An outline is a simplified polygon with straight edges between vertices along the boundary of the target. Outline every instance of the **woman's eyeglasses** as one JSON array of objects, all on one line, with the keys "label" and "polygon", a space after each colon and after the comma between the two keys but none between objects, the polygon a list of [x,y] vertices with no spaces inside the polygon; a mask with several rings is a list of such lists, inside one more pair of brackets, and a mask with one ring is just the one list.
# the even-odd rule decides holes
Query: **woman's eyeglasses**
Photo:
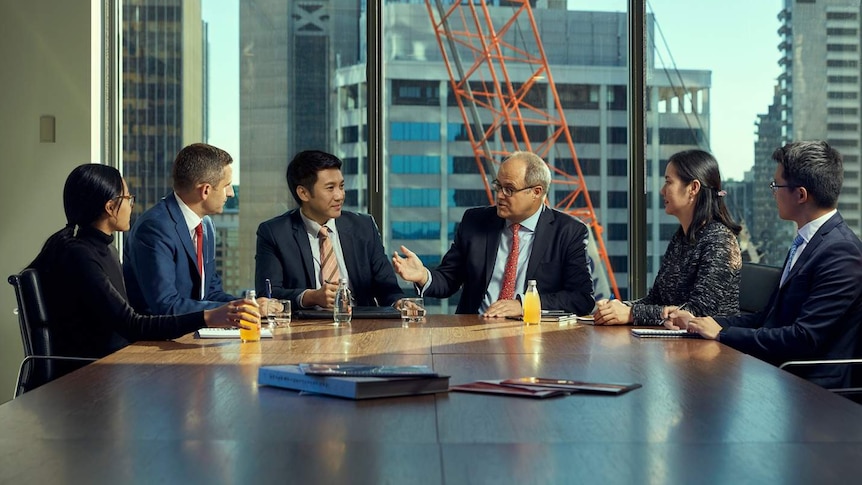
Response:
[{"label": "woman's eyeglasses", "polygon": [[130,209],[134,207],[135,203],[136,196],[134,195],[121,195],[114,198],[118,199],[122,199],[129,200]]}]

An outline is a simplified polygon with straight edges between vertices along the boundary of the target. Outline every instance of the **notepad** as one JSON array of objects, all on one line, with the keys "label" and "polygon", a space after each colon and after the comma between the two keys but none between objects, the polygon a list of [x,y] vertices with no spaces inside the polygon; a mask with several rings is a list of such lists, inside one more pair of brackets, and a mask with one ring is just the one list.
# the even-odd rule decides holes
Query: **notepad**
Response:
[{"label": "notepad", "polygon": [[677,338],[701,338],[699,334],[695,333],[691,333],[686,330],[656,329],[632,329],[631,332],[634,336],[639,337]]},{"label": "notepad", "polygon": [[[239,339],[239,328],[202,328],[195,333],[196,338],[205,339]],[[261,338],[272,338],[273,336],[271,330],[267,328],[261,328]]]}]

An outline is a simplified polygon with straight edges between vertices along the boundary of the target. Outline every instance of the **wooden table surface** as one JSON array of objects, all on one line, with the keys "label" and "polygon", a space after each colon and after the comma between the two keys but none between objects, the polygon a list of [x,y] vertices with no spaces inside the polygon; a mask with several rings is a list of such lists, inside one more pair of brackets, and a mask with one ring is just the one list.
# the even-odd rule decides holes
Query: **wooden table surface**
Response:
[{"label": "wooden table surface", "polygon": [[[315,321],[276,331],[275,338],[257,343],[195,339],[190,335],[174,341],[138,343],[0,407],[0,482],[26,483],[732,483],[848,483],[862,475],[862,407],[716,342],[691,339],[639,339],[631,336],[629,327],[595,327],[576,324],[528,326],[510,320],[486,320],[473,316],[430,316],[427,323],[403,329],[399,320],[356,321],[341,329]],[[540,376],[602,382],[640,382],[644,387],[620,396],[576,395],[544,401],[452,392],[435,395],[354,401],[257,386],[257,369],[262,365],[346,360],[394,364],[428,364],[456,384],[481,379]]]}]

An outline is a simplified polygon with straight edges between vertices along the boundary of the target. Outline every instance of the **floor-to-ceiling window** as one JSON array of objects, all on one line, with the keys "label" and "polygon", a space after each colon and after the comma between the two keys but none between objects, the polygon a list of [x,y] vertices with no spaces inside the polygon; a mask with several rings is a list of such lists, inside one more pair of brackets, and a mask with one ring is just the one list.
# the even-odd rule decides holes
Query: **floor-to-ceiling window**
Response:
[{"label": "floor-to-ceiling window", "polygon": [[[665,213],[659,191],[668,157],[681,150],[700,147],[717,155],[729,207],[745,228],[741,237],[744,259],[781,265],[793,226],[778,220],[768,185],[775,167],[768,155],[787,140],[826,137],[845,154],[845,185],[840,207],[855,229],[859,230],[859,7],[846,0],[699,1],[695,22],[690,1],[650,0],[646,5],[644,50],[646,82],[643,116],[646,124],[643,160],[631,160],[628,147],[635,143],[628,124],[629,1],[511,1],[337,0],[122,0],[122,167],[144,211],[170,190],[170,163],[183,145],[201,140],[223,148],[234,155],[236,198],[223,215],[217,216],[221,270],[229,292],[252,286],[256,225],[294,206],[285,181],[285,166],[297,151],[313,148],[333,152],[344,161],[348,210],[367,211],[375,196],[367,191],[372,166],[380,167],[383,179],[379,224],[388,254],[405,244],[432,267],[447,250],[465,208],[492,203],[488,183],[496,165],[512,149],[530,149],[541,154],[555,173],[548,204],[577,215],[593,227],[591,244],[598,294],[630,297],[631,176],[633,168],[645,172],[646,238],[634,242],[646,256],[647,281],[651,282],[678,221]],[[382,57],[370,56],[366,30],[370,15],[381,19]],[[369,136],[380,142],[381,152],[369,157]],[[380,130],[369,128],[369,113],[381,116]],[[449,312],[458,296],[434,304]],[[380,105],[369,106],[369,89],[380,95]],[[377,69],[383,76],[369,84],[367,69]]]}]

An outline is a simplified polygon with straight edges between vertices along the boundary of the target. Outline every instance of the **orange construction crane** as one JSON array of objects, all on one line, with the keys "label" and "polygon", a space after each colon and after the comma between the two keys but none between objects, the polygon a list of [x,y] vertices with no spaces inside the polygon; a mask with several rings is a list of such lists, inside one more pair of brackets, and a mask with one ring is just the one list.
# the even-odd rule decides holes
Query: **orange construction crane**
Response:
[{"label": "orange construction crane", "polygon": [[[560,153],[557,144],[566,146],[573,162],[573,174],[550,165],[554,184],[568,186],[571,192],[556,204],[557,208],[577,217],[590,227],[599,258],[605,270],[609,289],[620,299],[619,292],[603,240],[602,232],[586,187],[570,131],[547,60],[529,0],[510,0],[506,3],[512,7],[512,16],[495,26],[486,0],[455,1],[444,7],[442,0],[425,0],[426,5],[450,80],[485,187],[490,203],[495,203],[489,180],[494,178],[498,161],[513,151],[524,150],[533,152],[547,160],[550,153]],[[545,108],[545,88],[550,91],[553,101],[552,110]],[[469,65],[461,58],[470,56]],[[526,23],[531,31],[525,35]]]}]

